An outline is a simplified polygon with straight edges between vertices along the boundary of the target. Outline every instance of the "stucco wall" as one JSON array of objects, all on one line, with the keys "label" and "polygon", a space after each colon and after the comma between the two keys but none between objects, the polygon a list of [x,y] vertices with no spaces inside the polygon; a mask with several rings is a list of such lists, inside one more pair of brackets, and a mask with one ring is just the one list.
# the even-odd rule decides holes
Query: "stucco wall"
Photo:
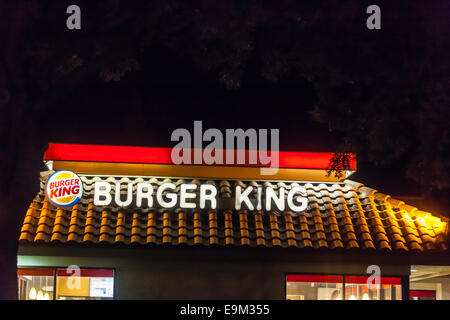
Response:
[{"label": "stucco wall", "polygon": [[[115,268],[116,273],[115,284],[115,299],[285,299],[285,277],[287,273],[364,275],[369,264],[379,264],[379,259],[369,258],[364,261],[354,261],[351,255],[334,256],[332,260],[326,256],[308,256],[295,251],[279,255],[277,251],[229,250],[206,250],[186,248],[180,248],[176,250],[141,250],[129,255],[127,249],[121,252],[116,250],[102,250],[101,254],[63,249],[51,255],[30,255],[30,250],[21,250],[18,261],[20,266],[48,266],[61,267],[73,264],[85,267]],[[408,275],[409,265],[380,264],[383,275]],[[71,252],[72,256],[66,256],[67,252]]]}]

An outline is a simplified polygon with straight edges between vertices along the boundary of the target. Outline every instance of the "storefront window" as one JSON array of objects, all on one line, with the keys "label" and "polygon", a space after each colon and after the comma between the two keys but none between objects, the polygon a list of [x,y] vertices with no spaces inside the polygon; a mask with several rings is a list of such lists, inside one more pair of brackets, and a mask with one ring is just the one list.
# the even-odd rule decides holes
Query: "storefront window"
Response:
[{"label": "storefront window", "polygon": [[92,300],[113,299],[114,295],[114,270],[110,269],[80,269],[74,270],[63,268],[59,269],[49,268],[18,268],[18,300]]},{"label": "storefront window", "polygon": [[359,276],[340,276],[318,275],[287,275],[286,282],[286,298],[289,300],[377,300],[401,300],[402,296],[401,283],[401,278],[397,277],[380,277],[379,285],[368,286],[369,277]]},{"label": "storefront window", "polygon": [[346,299],[353,300],[401,300],[402,295],[401,284],[401,279],[397,277],[381,277],[379,285],[373,285],[369,287],[367,283],[368,283],[369,278],[364,276],[346,276],[345,279],[345,295]]},{"label": "storefront window", "polygon": [[106,269],[83,269],[79,270],[79,277],[73,271],[69,272],[65,269],[58,269],[57,272],[56,295],[56,300],[93,300],[112,299],[114,291],[114,271]]},{"label": "storefront window", "polygon": [[343,300],[343,276],[332,276],[310,275],[288,275],[286,289],[288,300]]},{"label": "storefront window", "polygon": [[18,300],[52,300],[54,293],[54,269],[30,268],[23,268],[18,270]]}]

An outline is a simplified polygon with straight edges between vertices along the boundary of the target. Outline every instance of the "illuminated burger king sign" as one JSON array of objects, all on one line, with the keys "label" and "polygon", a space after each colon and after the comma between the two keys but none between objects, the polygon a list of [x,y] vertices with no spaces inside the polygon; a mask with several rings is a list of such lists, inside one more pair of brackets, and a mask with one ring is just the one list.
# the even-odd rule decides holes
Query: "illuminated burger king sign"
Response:
[{"label": "illuminated burger king sign", "polygon": [[62,171],[58,171],[52,174],[47,181],[45,190],[48,200],[54,205],[60,207],[67,207],[71,206],[75,204],[81,199],[83,192],[83,185],[81,179],[74,173],[70,171],[64,170]]}]

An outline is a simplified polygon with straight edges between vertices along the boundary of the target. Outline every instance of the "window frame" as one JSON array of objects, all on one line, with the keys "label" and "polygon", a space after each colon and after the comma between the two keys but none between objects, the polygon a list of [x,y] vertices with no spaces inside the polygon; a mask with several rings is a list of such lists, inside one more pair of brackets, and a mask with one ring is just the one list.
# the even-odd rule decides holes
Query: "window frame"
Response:
[{"label": "window frame", "polygon": [[[17,266],[17,270],[16,275],[18,277],[24,274],[19,274],[20,271],[25,270],[47,270],[52,271],[52,275],[37,274],[33,274],[30,276],[53,276],[53,290],[52,299],[50,300],[55,300],[55,295],[56,295],[55,291],[56,286],[55,281],[56,283],[56,269],[52,267],[43,266],[39,266],[37,267],[31,266],[21,267]],[[19,299],[19,287],[17,293]]]},{"label": "window frame", "polygon": [[[343,295],[343,301],[347,300],[350,301],[349,299],[346,299],[345,290],[346,281],[347,277],[363,277],[367,278],[371,276],[367,274],[359,274],[325,273],[327,274],[321,273],[310,273],[304,272],[306,273],[292,272],[284,272],[284,298],[286,301],[287,293],[287,285],[288,281],[287,280],[288,276],[323,276],[338,277],[342,277]],[[393,278],[398,279],[399,283],[397,285],[401,285],[401,300],[405,300],[404,290],[404,276],[398,275],[384,275],[379,278],[386,279]],[[409,286],[408,288],[408,300],[409,298]],[[379,283],[382,284],[382,282]]]},{"label": "window frame", "polygon": [[[65,266],[17,266],[17,269],[16,276],[19,276],[19,270],[34,269],[45,269],[52,270],[54,279],[53,288],[54,292],[52,301],[53,300],[57,300],[56,299],[57,277],[58,269],[66,269],[70,266],[69,265]],[[117,272],[116,267],[87,267],[79,266],[80,270],[108,270],[108,271],[112,270],[113,274],[113,284],[114,288],[113,293],[111,300],[115,300],[116,298],[116,288],[117,282],[116,284]]]}]

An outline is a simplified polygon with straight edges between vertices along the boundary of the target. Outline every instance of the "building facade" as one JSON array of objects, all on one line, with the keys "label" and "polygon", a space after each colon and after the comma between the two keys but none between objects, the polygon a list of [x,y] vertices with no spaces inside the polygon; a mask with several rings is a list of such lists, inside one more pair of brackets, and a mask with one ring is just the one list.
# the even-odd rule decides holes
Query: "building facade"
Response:
[{"label": "building facade", "polygon": [[[41,187],[26,213],[19,241],[18,266],[19,299],[229,299],[354,300],[446,299],[449,293],[447,288],[448,264],[448,220],[418,209],[347,178],[356,169],[356,161],[352,161],[350,169],[342,178],[327,176],[326,171],[331,154],[280,153],[280,170],[273,176],[261,176],[258,166],[238,166],[174,165],[170,163],[169,149],[51,144],[44,158],[49,170],[41,173]],[[49,181],[58,181],[53,174],[64,170],[74,173],[80,180],[80,196],[63,194],[64,190],[48,192]],[[66,186],[75,182],[65,175]],[[65,202],[78,201],[73,205],[60,205]]]}]

